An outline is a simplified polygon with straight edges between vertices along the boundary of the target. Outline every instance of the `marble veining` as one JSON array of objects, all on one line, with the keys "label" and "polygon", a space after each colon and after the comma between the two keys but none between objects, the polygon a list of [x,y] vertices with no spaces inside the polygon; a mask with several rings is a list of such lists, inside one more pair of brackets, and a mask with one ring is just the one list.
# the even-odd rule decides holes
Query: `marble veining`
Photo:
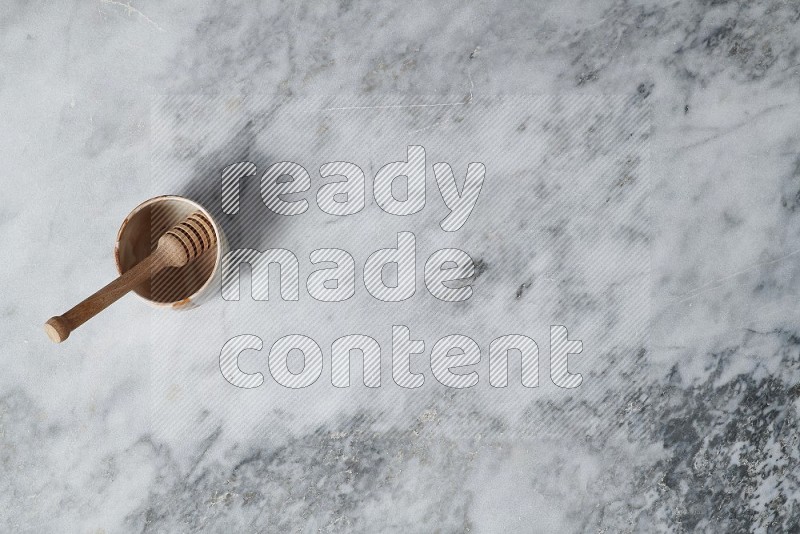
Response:
[{"label": "marble veining", "polygon": [[[334,2],[34,2],[6,0],[0,9],[0,147],[3,159],[0,237],[8,249],[0,265],[0,358],[0,530],[11,532],[357,531],[464,532],[788,532],[800,530],[799,425],[800,344],[797,326],[800,279],[800,136],[800,3],[785,0],[559,1],[361,3],[345,0]],[[245,96],[260,93],[290,99],[342,94],[378,100],[404,95],[422,95],[450,103],[500,95],[625,95],[651,107],[650,326],[648,344],[635,368],[641,375],[616,411],[597,411],[596,422],[607,431],[565,437],[481,435],[451,438],[437,430],[449,413],[423,408],[411,421],[393,425],[364,413],[333,413],[327,423],[303,434],[284,431],[237,440],[213,425],[197,440],[181,441],[157,434],[148,408],[150,311],[133,298],[116,303],[114,314],[98,317],[83,342],[53,348],[41,332],[41,323],[78,294],[115,275],[109,247],[122,217],[144,198],[162,193],[151,180],[151,103],[158,94]],[[526,279],[519,279],[506,298],[525,298]],[[481,257],[481,276],[491,276],[494,257]]]}]

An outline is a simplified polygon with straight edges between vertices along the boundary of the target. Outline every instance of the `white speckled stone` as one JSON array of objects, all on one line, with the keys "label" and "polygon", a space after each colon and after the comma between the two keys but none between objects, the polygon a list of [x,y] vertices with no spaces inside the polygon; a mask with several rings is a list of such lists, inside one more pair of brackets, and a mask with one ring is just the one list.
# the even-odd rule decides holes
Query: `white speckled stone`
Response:
[{"label": "white speckled stone", "polygon": [[[0,266],[0,530],[12,532],[255,532],[434,532],[555,532],[793,531],[800,528],[799,424],[800,336],[797,328],[800,269],[800,4],[780,0],[614,1],[409,2],[121,2],[34,2],[6,0],[0,8],[0,152],[3,156],[0,239],[7,249]],[[130,296],[59,346],[52,346],[40,329],[43,321],[115,275],[112,250],[116,229],[130,209],[149,196],[166,193],[151,167],[154,99],[161,94],[312,99],[338,94],[376,101],[414,95],[460,101],[509,95],[622,95],[650,107],[650,327],[635,387],[614,390],[619,408],[595,413],[596,432],[584,429],[567,436],[505,436],[499,432],[456,436],[436,429],[451,414],[422,408],[414,418],[384,421],[332,408],[329,423],[304,432],[287,425],[251,436],[215,424],[184,440],[162,434],[152,408],[150,357],[170,357],[151,345],[155,313]],[[195,311],[197,324],[217,313],[204,307]],[[311,218],[299,231],[314,236]],[[554,406],[568,415],[574,407]]]}]

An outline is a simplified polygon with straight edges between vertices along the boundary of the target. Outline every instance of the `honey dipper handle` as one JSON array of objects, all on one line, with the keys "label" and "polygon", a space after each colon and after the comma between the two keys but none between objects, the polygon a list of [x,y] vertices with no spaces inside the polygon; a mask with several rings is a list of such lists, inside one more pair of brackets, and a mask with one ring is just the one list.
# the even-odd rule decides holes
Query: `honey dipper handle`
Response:
[{"label": "honey dipper handle", "polygon": [[155,271],[165,267],[163,255],[157,250],[152,254],[148,256],[116,279],[84,300],[62,315],[53,317],[45,323],[45,331],[52,341],[59,343],[67,339],[71,332],[93,317],[143,282],[149,279]]},{"label": "honey dipper handle", "polygon": [[198,211],[188,216],[161,236],[154,252],[113,281],[62,315],[50,318],[45,324],[45,331],[52,341],[59,343],[67,339],[71,332],[127,293],[166,267],[183,267],[213,247],[216,242],[216,234],[213,226],[204,214]]}]

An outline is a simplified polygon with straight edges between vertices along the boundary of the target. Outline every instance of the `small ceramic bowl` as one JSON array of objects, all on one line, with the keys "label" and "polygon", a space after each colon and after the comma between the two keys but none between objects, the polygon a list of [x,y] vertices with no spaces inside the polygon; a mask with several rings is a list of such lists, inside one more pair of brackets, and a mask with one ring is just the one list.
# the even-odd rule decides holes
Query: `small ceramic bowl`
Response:
[{"label": "small ceramic bowl", "polygon": [[144,284],[133,291],[153,306],[182,310],[196,307],[210,299],[219,289],[220,264],[227,245],[219,225],[205,208],[193,201],[179,196],[160,196],[147,200],[132,210],[123,222],[118,232],[115,248],[115,260],[118,272],[122,274],[146,257],[154,250],[159,237],[195,211],[200,211],[211,223],[216,234],[216,246],[208,250],[193,262],[181,268],[167,268],[155,274],[149,284]]}]

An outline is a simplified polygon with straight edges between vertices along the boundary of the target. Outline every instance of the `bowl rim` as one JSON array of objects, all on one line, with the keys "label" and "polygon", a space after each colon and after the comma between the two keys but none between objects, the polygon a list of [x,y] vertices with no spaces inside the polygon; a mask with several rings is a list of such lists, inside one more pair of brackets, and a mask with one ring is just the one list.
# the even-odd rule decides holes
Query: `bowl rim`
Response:
[{"label": "bowl rim", "polygon": [[218,224],[205,207],[193,200],[177,195],[160,195],[143,201],[129,212],[118,229],[115,242],[114,255],[115,263],[118,274],[122,274],[120,259],[119,248],[122,235],[130,220],[138,213],[147,207],[165,201],[176,201],[186,203],[203,213],[211,223],[216,235],[216,259],[212,270],[208,277],[201,287],[192,294],[180,300],[171,302],[158,302],[145,297],[134,291],[133,292],[137,297],[155,307],[177,309],[194,302],[197,298],[205,292],[215,278],[220,268],[223,251],[223,241]]}]

